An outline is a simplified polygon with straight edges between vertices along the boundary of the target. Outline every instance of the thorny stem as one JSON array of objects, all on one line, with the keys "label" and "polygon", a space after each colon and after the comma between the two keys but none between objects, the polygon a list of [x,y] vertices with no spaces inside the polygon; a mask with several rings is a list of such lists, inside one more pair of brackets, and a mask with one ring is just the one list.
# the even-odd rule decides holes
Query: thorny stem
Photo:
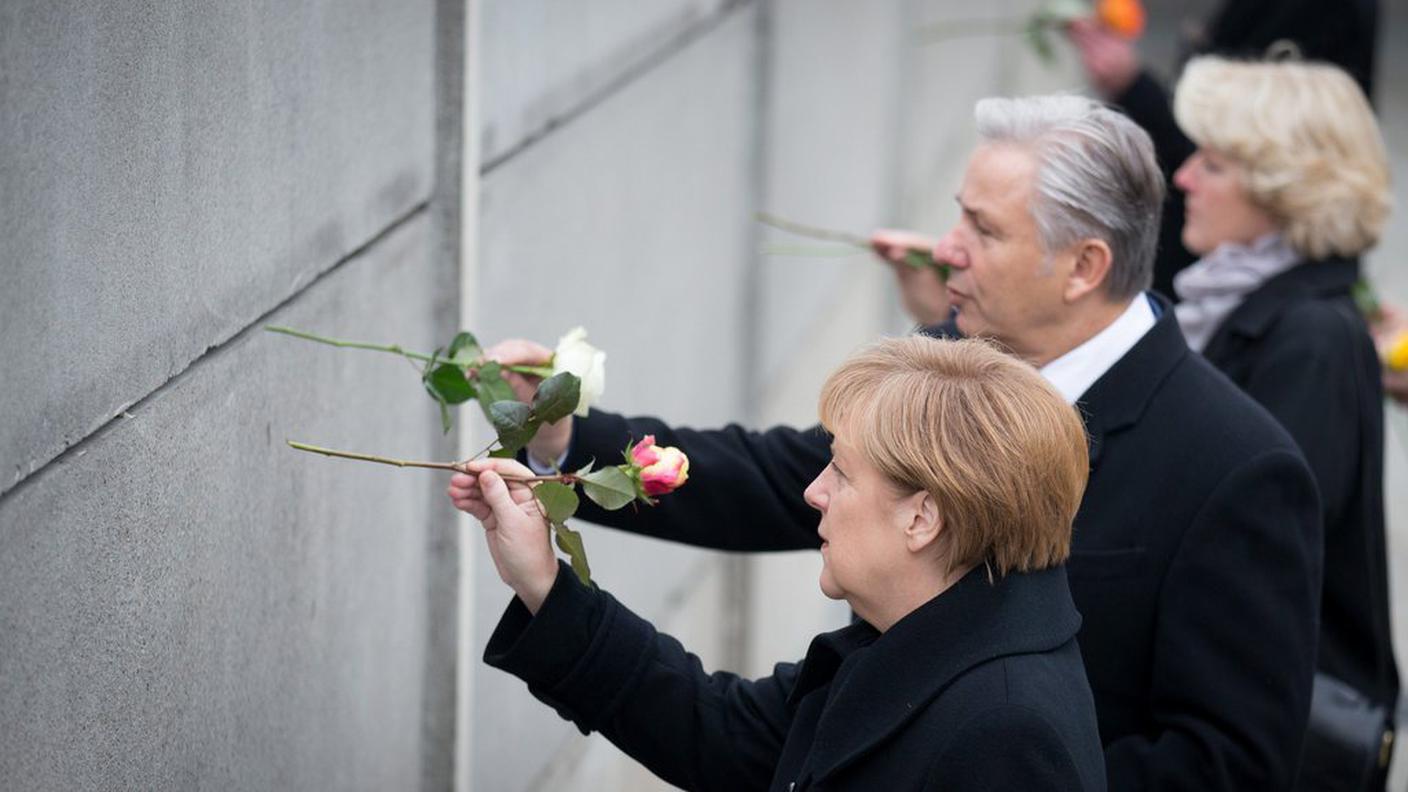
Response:
[{"label": "thorny stem", "polygon": [[298,450],[321,454],[327,456],[379,463],[401,467],[414,467],[447,470],[458,472],[465,472],[464,463],[452,463],[403,460],[375,455],[335,450],[289,440],[285,442],[291,447]]},{"label": "thorny stem", "polygon": [[787,220],[765,212],[757,212],[756,219],[760,222],[771,227],[797,235],[822,240],[842,243],[870,251],[870,241],[857,235],[807,225]]},{"label": "thorny stem", "polygon": [[[857,235],[807,225],[783,219],[765,212],[758,212],[755,216],[758,221],[771,227],[801,236],[840,243],[867,251],[873,250],[870,241]],[[949,276],[950,264],[934,259],[932,254],[918,248],[909,247],[901,262],[916,269],[932,267],[936,270],[940,278],[946,281]]]},{"label": "thorny stem", "polygon": [[[283,326],[265,325],[265,330],[333,346],[385,352],[424,362],[451,362],[446,357],[434,358],[429,355],[404,349],[398,345],[385,345],[331,338]],[[520,365],[509,365],[502,368],[519,373],[542,377],[552,376],[552,369],[548,366]],[[486,361],[482,358],[467,368],[475,371]]]},{"label": "thorny stem", "polygon": [[405,350],[396,345],[382,345],[329,338],[287,327],[279,326],[264,326],[267,331],[278,333],[339,347],[381,351],[400,355],[425,362],[430,362],[432,358],[421,353]]},{"label": "thorny stem", "polygon": [[[333,457],[372,462],[402,467],[413,467],[444,470],[463,473],[468,471],[466,465],[470,461],[454,463],[403,460],[375,455],[329,449],[286,439],[286,444],[295,449]],[[568,473],[532,476],[517,476],[510,474],[500,474],[502,478],[508,481],[527,483],[537,482],[554,481],[569,485],[577,483],[580,479],[577,475]]]}]

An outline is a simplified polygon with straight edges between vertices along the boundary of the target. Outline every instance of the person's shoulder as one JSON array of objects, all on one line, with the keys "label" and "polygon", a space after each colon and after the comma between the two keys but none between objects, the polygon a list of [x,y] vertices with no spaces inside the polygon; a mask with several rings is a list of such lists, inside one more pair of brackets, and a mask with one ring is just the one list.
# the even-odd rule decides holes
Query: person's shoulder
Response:
[{"label": "person's shoulder", "polygon": [[949,789],[1023,788],[1104,790],[1104,761],[1092,715],[1090,728],[1073,730],[1059,718],[1054,718],[1050,709],[1006,701],[994,701],[951,722],[934,768]]},{"label": "person's shoulder", "polygon": [[1073,639],[1049,650],[1016,653],[993,658],[972,667],[956,677],[940,698],[944,720],[954,723],[981,716],[993,722],[1008,718],[1014,723],[1050,723],[1061,732],[1079,726],[1080,715],[1087,714],[1094,723],[1093,705],[1081,656]]},{"label": "person's shoulder", "polygon": [[1270,346],[1294,349],[1308,355],[1317,355],[1331,360],[1341,357],[1348,357],[1348,350],[1353,344],[1372,343],[1366,325],[1349,299],[1315,298],[1308,297],[1290,302],[1277,319],[1267,330],[1265,343]]},{"label": "person's shoulder", "polygon": [[1289,450],[1298,455],[1294,441],[1267,410],[1201,355],[1189,353],[1169,374],[1159,387],[1140,423],[1147,429],[1154,428],[1176,441],[1176,445],[1217,452],[1206,460],[1220,459],[1229,464],[1270,451]]}]

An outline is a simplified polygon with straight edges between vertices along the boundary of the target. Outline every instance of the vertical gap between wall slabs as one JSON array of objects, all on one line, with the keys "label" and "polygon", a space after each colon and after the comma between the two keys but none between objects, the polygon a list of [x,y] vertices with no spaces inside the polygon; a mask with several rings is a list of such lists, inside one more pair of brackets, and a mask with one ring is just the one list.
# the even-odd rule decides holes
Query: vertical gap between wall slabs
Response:
[{"label": "vertical gap between wall slabs", "polygon": [[[456,328],[473,328],[476,315],[479,161],[478,132],[478,25],[480,8],[477,0],[436,0],[436,165],[435,220],[438,230],[437,267],[450,271],[450,288],[456,289]],[[427,759],[427,768],[438,768],[424,775],[425,789],[472,790],[474,642],[473,604],[477,542],[465,540],[469,517],[459,513],[448,527],[451,536],[438,547],[454,560],[442,559],[455,568],[453,585],[440,587],[433,594],[448,600],[444,607],[430,609],[442,622],[431,627],[448,631],[454,638],[434,644],[433,649],[450,653],[452,688],[449,699],[449,736],[427,747],[444,755]],[[457,459],[481,441],[476,421],[458,421],[456,433]],[[447,704],[427,701],[428,714]]]},{"label": "vertical gap between wall slabs", "polygon": [[[768,188],[767,166],[771,155],[769,140],[773,86],[774,0],[759,0],[754,19],[754,47],[752,69],[754,76],[751,159],[749,166],[751,175],[750,196],[754,211],[762,210]],[[759,369],[764,303],[762,296],[764,287],[761,226],[753,222],[748,233],[742,291],[744,332],[739,353],[743,401],[741,417],[745,425],[756,426],[762,416],[763,380]],[[724,561],[723,643],[725,665],[740,672],[747,670],[751,649],[753,627],[750,617],[750,603],[755,595],[755,565],[748,556],[731,554]]]}]

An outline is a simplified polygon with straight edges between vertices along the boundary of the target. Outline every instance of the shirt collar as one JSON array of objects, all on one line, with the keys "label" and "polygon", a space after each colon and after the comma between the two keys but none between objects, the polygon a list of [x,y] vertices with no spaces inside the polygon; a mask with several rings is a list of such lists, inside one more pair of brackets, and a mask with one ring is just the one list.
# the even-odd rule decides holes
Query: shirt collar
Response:
[{"label": "shirt collar", "polygon": [[1147,295],[1141,292],[1114,322],[1085,342],[1042,367],[1040,372],[1062,395],[1068,403],[1073,404],[1108,370],[1124,356],[1156,324],[1156,318]]}]

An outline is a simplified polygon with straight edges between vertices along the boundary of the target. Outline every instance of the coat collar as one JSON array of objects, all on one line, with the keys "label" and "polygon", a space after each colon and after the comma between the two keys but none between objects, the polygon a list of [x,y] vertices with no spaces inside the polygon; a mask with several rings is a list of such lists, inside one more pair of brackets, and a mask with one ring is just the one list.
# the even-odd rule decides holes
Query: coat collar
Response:
[{"label": "coat collar", "polygon": [[[1135,345],[1094,383],[1075,403],[1084,420],[1089,438],[1090,465],[1093,471],[1101,456],[1106,435],[1136,424],[1166,376],[1191,352],[1179,327],[1170,300],[1150,290],[1144,294],[1152,301],[1157,323]],[[955,318],[951,317],[943,324],[920,328],[920,333],[938,338],[961,338]]]},{"label": "coat collar", "polygon": [[1093,470],[1102,454],[1106,435],[1136,424],[1168,375],[1191,353],[1179,327],[1171,303],[1164,296],[1148,291],[1149,298],[1155,302],[1156,323],[1139,342],[1097,380],[1075,404],[1084,417],[1090,441],[1090,462]]},{"label": "coat collar", "polygon": [[1227,344],[1231,336],[1258,338],[1265,334],[1289,304],[1303,299],[1321,297],[1348,296],[1354,283],[1360,278],[1360,268],[1357,259],[1331,258],[1323,260],[1303,262],[1272,278],[1248,296],[1227,318],[1211,338],[1205,350],[1205,356],[1215,359],[1220,348]]},{"label": "coat collar", "polygon": [[863,622],[817,637],[811,644],[789,701],[793,704],[833,679],[844,661],[863,649],[844,678],[832,686],[810,753],[821,760],[812,767],[818,781],[849,764],[901,728],[963,672],[986,661],[1009,655],[1051,651],[1075,637],[1081,621],[1071,599],[1064,567],[1032,573],[1012,573],[989,584],[985,567],[979,566],[946,591],[897,622],[890,630],[882,634]]}]

